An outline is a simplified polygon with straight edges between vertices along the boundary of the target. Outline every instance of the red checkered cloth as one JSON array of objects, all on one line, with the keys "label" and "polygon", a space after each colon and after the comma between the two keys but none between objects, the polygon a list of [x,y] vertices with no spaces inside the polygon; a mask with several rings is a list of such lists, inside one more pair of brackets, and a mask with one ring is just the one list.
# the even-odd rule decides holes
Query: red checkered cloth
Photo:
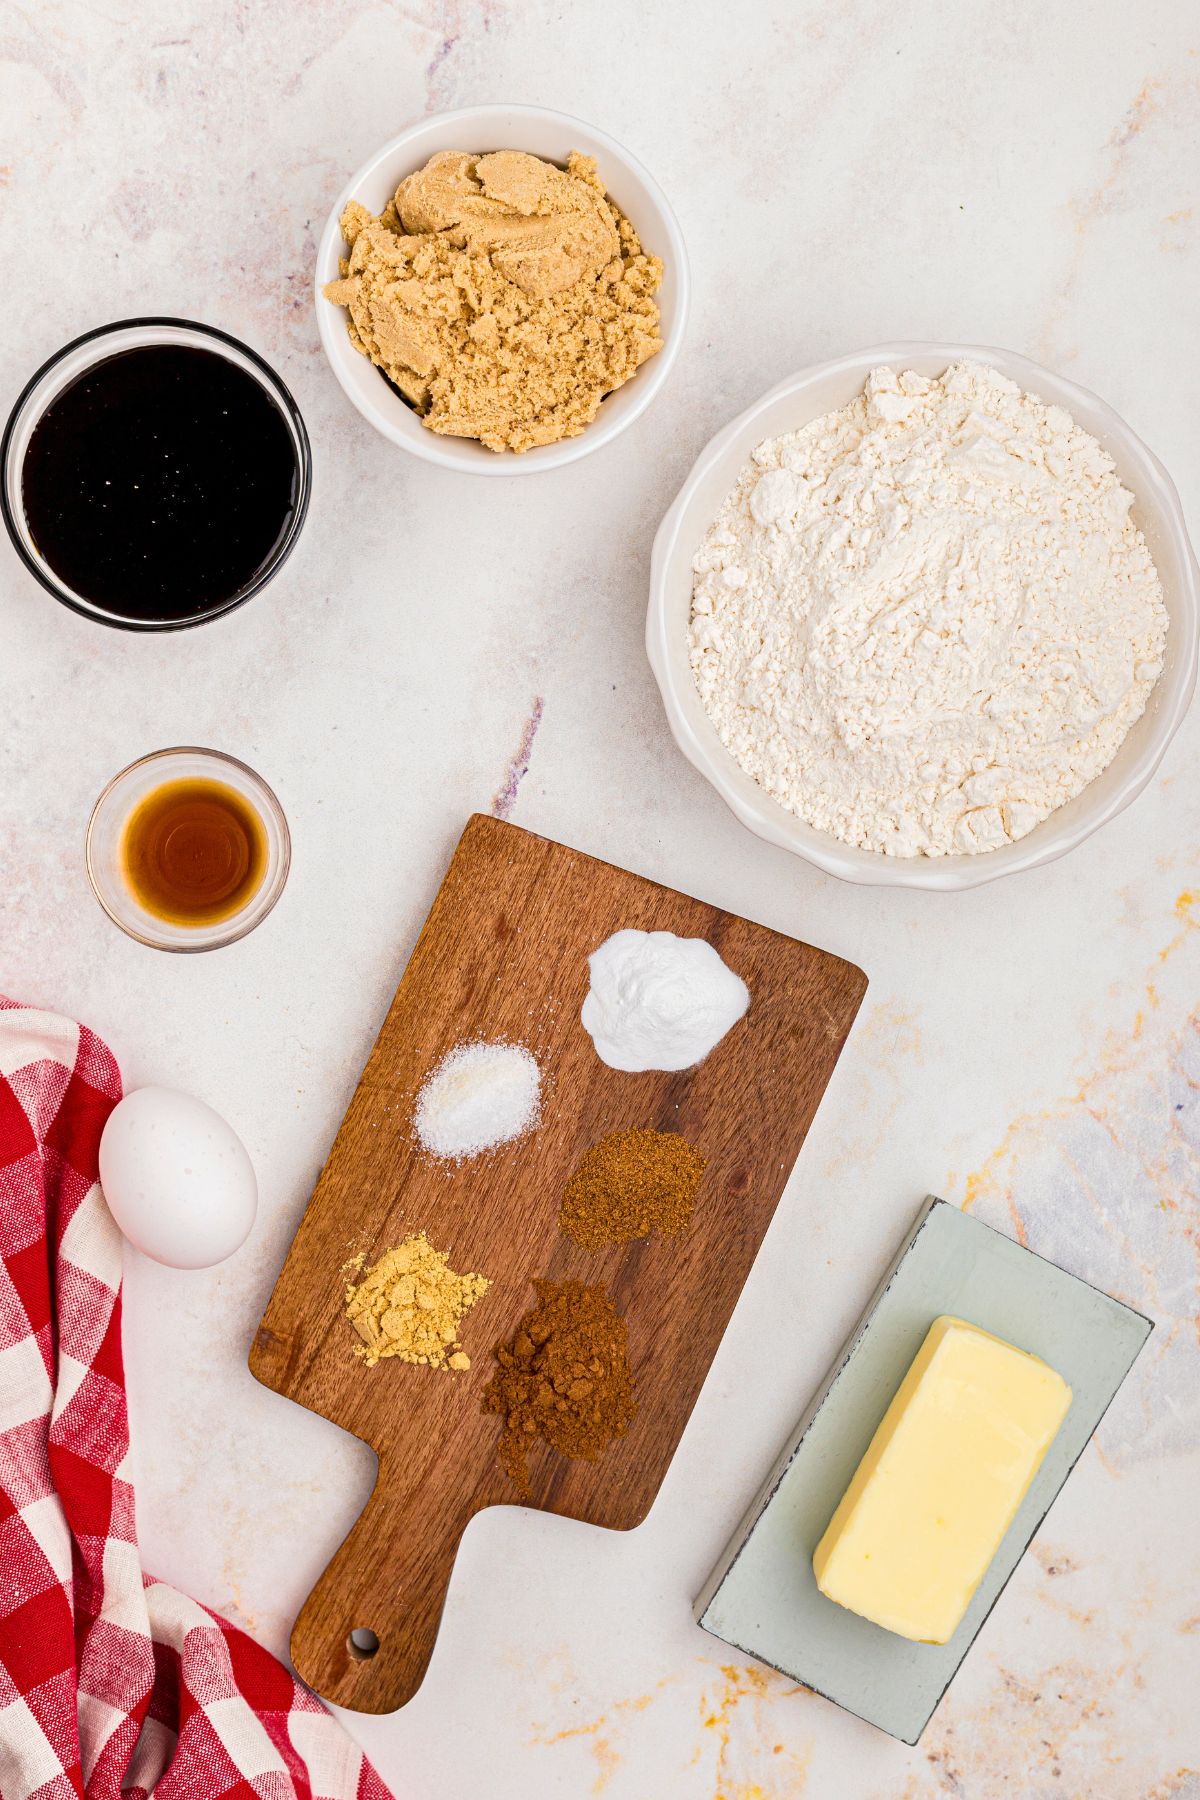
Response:
[{"label": "red checkered cloth", "polygon": [[83,1026],[0,999],[0,1795],[5,1800],[252,1800],[390,1800],[387,1788],[322,1704],[247,1635],[179,1593],[143,1575],[137,1550],[120,1327],[121,1239],[98,1186],[98,1145],[104,1122],[122,1092],[118,1068],[108,1048]]}]

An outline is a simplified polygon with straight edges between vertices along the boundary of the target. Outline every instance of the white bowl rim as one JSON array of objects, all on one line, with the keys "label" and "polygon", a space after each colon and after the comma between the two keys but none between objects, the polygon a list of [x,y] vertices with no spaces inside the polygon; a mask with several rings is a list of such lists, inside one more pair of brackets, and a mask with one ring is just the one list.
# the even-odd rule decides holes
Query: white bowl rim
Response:
[{"label": "white bowl rim", "polygon": [[[1190,705],[1196,683],[1200,622],[1200,576],[1178,493],[1164,465],[1116,411],[1093,391],[1022,355],[1000,347],[943,341],[897,340],[844,353],[783,378],[720,430],[702,450],[657,530],[652,550],[646,649],[676,744],[745,826],[767,841],[801,856],[834,877],[859,884],[957,892],[1058,860],[1127,807],[1150,782]],[[1182,577],[1177,614],[1170,619],[1176,678],[1156,719],[1157,732],[1101,806],[1042,838],[1059,814],[1052,813],[1022,839],[994,851],[943,857],[898,858],[848,845],[798,819],[760,789],[761,798],[749,798],[740,785],[750,780],[708,724],[712,743],[706,742],[685,711],[676,688],[666,590],[667,575],[679,552],[683,519],[697,488],[734,443],[746,436],[748,457],[756,420],[779,400],[797,394],[826,377],[860,373],[864,380],[872,367],[944,357],[947,365],[960,360],[987,362],[1037,396],[1040,382],[1048,379],[1067,398],[1047,402],[1098,410],[1128,456],[1141,464],[1134,501],[1157,509],[1178,550]]]},{"label": "white bowl rim", "polygon": [[[482,476],[533,474],[569,464],[609,443],[638,419],[664,385],[676,361],[687,324],[690,304],[690,273],[683,235],[675,214],[660,185],[636,156],[604,130],[572,115],[540,106],[493,103],[447,110],[425,116],[389,139],[348,179],[329,216],[318,244],[313,290],[319,336],[326,358],[341,388],[361,415],[392,443],[439,466]],[[440,437],[412,418],[412,430],[393,422],[384,408],[371,406],[342,377],[342,360],[346,355],[359,356],[347,339],[343,310],[331,305],[322,292],[325,282],[336,277],[342,237],[339,220],[345,207],[387,162],[452,126],[470,129],[497,117],[537,119],[584,135],[620,168],[627,170],[640,182],[662,221],[667,244],[651,253],[661,255],[678,290],[677,317],[661,351],[629,380],[634,398],[618,416],[593,421],[580,435],[520,453],[479,455],[474,441]]]}]

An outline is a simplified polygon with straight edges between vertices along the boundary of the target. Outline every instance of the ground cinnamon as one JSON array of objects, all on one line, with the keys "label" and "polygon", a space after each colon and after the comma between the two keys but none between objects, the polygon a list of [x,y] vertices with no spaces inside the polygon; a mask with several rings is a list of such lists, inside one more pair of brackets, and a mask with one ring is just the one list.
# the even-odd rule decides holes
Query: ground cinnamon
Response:
[{"label": "ground cinnamon", "polygon": [[609,1134],[587,1152],[567,1183],[560,1212],[560,1226],[584,1248],[595,1249],[644,1237],[653,1231],[673,1235],[690,1224],[695,1198],[706,1163],[698,1151],[679,1135],[647,1129],[632,1129]]},{"label": "ground cinnamon", "polygon": [[536,1280],[537,1304],[522,1317],[511,1344],[496,1346],[497,1368],[483,1395],[484,1410],[502,1416],[499,1459],[523,1499],[531,1492],[526,1458],[539,1438],[565,1457],[596,1461],[613,1438],[623,1435],[636,1410],[627,1351],[626,1325],[602,1285]]}]

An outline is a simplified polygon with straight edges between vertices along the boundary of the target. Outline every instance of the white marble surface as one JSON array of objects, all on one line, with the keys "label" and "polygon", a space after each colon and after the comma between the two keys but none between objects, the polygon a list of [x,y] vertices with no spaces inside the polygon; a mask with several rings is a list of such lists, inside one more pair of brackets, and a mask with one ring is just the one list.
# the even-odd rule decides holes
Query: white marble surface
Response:
[{"label": "white marble surface", "polygon": [[[364,1447],[254,1385],[244,1366],[249,1337],[464,817],[513,790],[513,758],[529,757],[510,812],[517,821],[850,956],[871,974],[867,1003],[649,1522],[623,1537],[512,1510],[482,1516],[464,1542],[433,1667],[418,1698],[398,1716],[347,1720],[401,1796],[639,1800],[867,1800],[1008,1794],[1142,1800],[1200,1793],[1200,1442],[1197,1212],[1200,794],[1191,776],[1200,730],[1194,711],[1153,786],[1127,814],[1061,864],[974,893],[945,897],[846,888],[745,834],[672,747],[640,646],[648,551],[655,524],[697,450],[718,425],[786,371],[860,343],[907,336],[989,340],[1036,356],[1101,391],[1165,459],[1200,524],[1195,407],[1200,16],[1177,0],[766,5],[332,0],[327,4],[10,0],[0,38],[0,214],[10,281],[0,365],[0,403],[65,337],[122,314],[176,312],[223,324],[267,354],[296,392],[315,440],[316,496],[300,549],[279,582],[229,621],[165,640],[115,635],[58,609],[0,549],[0,983],[17,996],[80,1015],[111,1041],[130,1085],[152,1080],[199,1092],[236,1123],[261,1170],[262,1218],[246,1250],[213,1273],[180,1276],[128,1257],[126,1340],[146,1566],[229,1613],[281,1654],[298,1604],[368,1493],[373,1461]],[[916,1751],[724,1653],[690,1623],[689,1600],[927,1189],[957,1200],[1155,1316],[1160,1328]],[[492,98],[549,104],[600,123],[645,159],[675,201],[694,260],[694,320],[669,390],[618,446],[541,480],[477,483],[420,464],[380,441],[344,401],[319,353],[308,291],[315,236],[347,172],[414,114]],[[81,853],[88,808],[105,779],[139,753],[180,740],[214,744],[259,766],[289,811],[297,855],[287,894],[263,930],[212,956],[171,959],[122,939],[88,896]]]}]

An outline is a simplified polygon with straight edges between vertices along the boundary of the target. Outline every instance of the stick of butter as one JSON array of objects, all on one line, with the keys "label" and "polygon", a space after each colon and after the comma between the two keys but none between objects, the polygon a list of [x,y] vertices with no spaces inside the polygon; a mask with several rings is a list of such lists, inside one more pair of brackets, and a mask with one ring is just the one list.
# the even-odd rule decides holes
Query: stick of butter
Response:
[{"label": "stick of butter", "polygon": [[1038,1358],[963,1320],[944,1315],[934,1322],[880,1424],[812,1559],[818,1586],[829,1599],[887,1629],[912,1640],[943,1644],[952,1637],[1071,1404],[1071,1387]]}]

